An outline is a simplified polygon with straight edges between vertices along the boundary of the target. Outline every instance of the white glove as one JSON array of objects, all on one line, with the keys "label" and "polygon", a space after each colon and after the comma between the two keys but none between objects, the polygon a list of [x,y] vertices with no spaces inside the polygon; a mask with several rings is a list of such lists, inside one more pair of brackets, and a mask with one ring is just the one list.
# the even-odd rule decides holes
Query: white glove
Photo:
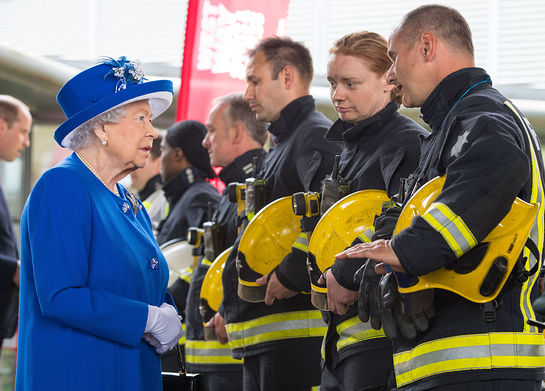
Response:
[{"label": "white glove", "polygon": [[143,339],[151,345],[156,351],[160,349],[161,345],[159,341],[152,335],[148,333],[144,333],[143,338]]},{"label": "white glove", "polygon": [[[154,347],[157,353],[162,354],[174,348],[182,335],[182,329],[181,318],[174,307],[164,302],[160,307],[148,305],[148,314],[147,321],[143,338]],[[156,343],[153,339],[157,341]]]}]

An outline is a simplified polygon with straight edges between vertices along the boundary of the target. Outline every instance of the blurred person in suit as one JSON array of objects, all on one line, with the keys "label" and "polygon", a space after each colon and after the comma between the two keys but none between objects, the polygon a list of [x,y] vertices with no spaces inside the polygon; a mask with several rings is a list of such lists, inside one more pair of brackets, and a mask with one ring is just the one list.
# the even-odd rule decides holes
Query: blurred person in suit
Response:
[{"label": "blurred person in suit", "polygon": [[[0,186],[0,349],[4,338],[12,337],[17,325],[20,267],[16,236],[13,228],[11,216],[5,196]],[[10,162],[15,160],[25,148],[30,147],[30,132],[32,124],[32,117],[28,107],[18,99],[7,95],[0,95],[0,160]]]}]

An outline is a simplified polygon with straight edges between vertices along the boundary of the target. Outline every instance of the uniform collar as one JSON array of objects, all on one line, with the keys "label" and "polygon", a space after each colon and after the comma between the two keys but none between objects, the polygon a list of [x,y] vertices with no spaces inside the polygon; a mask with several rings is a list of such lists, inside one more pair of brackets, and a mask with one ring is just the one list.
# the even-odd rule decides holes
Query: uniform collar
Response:
[{"label": "uniform collar", "polygon": [[315,109],[315,102],[313,96],[308,95],[297,98],[291,102],[282,109],[279,119],[270,124],[268,130],[273,136],[274,141],[277,142],[290,136],[294,129],[306,118],[307,114]]},{"label": "uniform collar", "polygon": [[175,176],[168,181],[163,187],[164,194],[168,201],[171,205],[175,203],[183,194],[189,187],[195,183],[205,181],[205,174],[200,170],[195,167],[189,167],[179,172],[176,176]]},{"label": "uniform collar", "polygon": [[475,84],[490,78],[484,69],[478,68],[465,68],[452,73],[444,78],[431,93],[421,107],[422,119],[431,127],[432,131],[437,131],[445,118],[453,106],[468,89]]},{"label": "uniform collar", "polygon": [[157,174],[157,175],[149,179],[145,186],[142,190],[138,192],[138,195],[141,200],[145,200],[147,198],[157,190],[161,188],[162,187],[162,183],[161,179],[160,174]]},{"label": "uniform collar", "polygon": [[265,150],[261,148],[248,151],[238,157],[231,163],[221,170],[218,176],[226,185],[233,182],[242,182],[252,174],[253,170],[253,158],[257,157],[258,163],[257,172],[259,172],[261,164],[266,154]]},{"label": "uniform collar", "polygon": [[329,141],[340,141],[342,140],[348,143],[357,143],[374,136],[384,128],[386,122],[388,122],[394,113],[399,109],[399,104],[395,101],[393,101],[388,104],[380,111],[371,117],[356,125],[344,121],[339,119],[335,122],[325,135],[325,139]]}]

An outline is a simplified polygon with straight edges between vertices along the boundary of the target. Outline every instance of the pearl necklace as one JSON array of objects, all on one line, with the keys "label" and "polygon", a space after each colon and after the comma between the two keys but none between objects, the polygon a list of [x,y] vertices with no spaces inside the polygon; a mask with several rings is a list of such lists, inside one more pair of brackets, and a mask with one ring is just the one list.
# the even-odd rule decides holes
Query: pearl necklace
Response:
[{"label": "pearl necklace", "polygon": [[[89,163],[89,161],[77,152],[75,153],[78,157],[91,172],[98,178],[101,183],[105,185],[108,189],[108,190],[112,191],[106,184],[98,174],[94,167]],[[113,193],[117,196],[119,197],[120,195],[116,185],[114,185],[114,189]]]}]

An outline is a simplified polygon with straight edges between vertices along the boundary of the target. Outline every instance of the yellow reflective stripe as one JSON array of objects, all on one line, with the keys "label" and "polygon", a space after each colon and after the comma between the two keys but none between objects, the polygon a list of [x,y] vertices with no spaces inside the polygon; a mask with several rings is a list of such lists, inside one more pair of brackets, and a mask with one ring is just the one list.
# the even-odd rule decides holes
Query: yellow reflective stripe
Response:
[{"label": "yellow reflective stripe", "polygon": [[[504,103],[517,117],[524,128],[530,148],[532,168],[532,192],[530,202],[539,204],[536,220],[530,232],[530,239],[534,241],[538,249],[543,249],[544,240],[545,202],[542,179],[539,170],[539,164],[537,159],[535,146],[532,139],[527,121],[521,116],[516,108],[507,99]],[[530,295],[531,291],[539,276],[541,268],[541,261],[538,270],[534,275],[529,277],[523,285],[520,300],[520,305],[521,311],[524,317],[524,331],[529,332],[538,332],[537,327],[528,325],[526,321],[530,318],[535,319],[535,314],[531,304]],[[527,268],[531,269],[538,261],[530,252],[526,247],[523,251],[523,257],[527,259]]]},{"label": "yellow reflective stripe", "polygon": [[325,355],[325,347],[327,334],[328,333],[324,334],[321,345],[320,350],[322,360],[324,360],[324,362],[326,358]]},{"label": "yellow reflective stripe", "polygon": [[442,373],[471,370],[506,368],[539,368],[545,365],[545,347],[542,333],[485,333],[481,334],[456,336],[423,343],[409,351],[395,354],[393,355],[397,386],[400,387],[424,378]]},{"label": "yellow reflective stripe", "polygon": [[439,233],[440,233],[456,255],[458,258],[475,246],[477,242],[474,236],[460,216],[457,216],[446,204],[436,202],[438,203],[433,203],[423,216],[421,217],[426,221]]},{"label": "yellow reflective stripe", "polygon": [[150,206],[151,208],[151,203],[149,201],[145,200],[143,201],[142,202],[143,206],[149,211]]},{"label": "yellow reflective stripe", "polygon": [[288,339],[311,337],[322,337],[328,329],[322,318],[321,313],[317,310],[310,310],[308,311],[297,311],[274,314],[265,316],[255,319],[249,321],[227,324],[226,328],[232,348],[240,348],[266,342]]},{"label": "yellow reflective stripe", "polygon": [[180,345],[184,345],[186,341],[186,324],[184,323],[182,323],[182,335],[179,340],[178,343]]},{"label": "yellow reflective stripe", "polygon": [[169,212],[170,204],[167,202],[165,206],[164,218],[166,218],[168,216]]},{"label": "yellow reflective stripe", "polygon": [[180,277],[181,279],[188,283],[190,283],[191,278],[193,274],[193,269],[190,267],[182,269],[179,271]]},{"label": "yellow reflective stripe", "polygon": [[185,355],[187,363],[198,364],[242,364],[241,359],[234,359],[232,356],[232,351],[230,348],[230,344],[223,345],[216,341],[187,340],[185,347]]},{"label": "yellow reflective stripe", "polygon": [[386,336],[382,329],[376,330],[372,328],[369,322],[363,322],[356,316],[338,324],[336,328],[339,338],[336,345],[338,351],[345,347],[365,340],[380,338],[385,338]]},{"label": "yellow reflective stripe", "polygon": [[357,237],[364,243],[369,243],[373,240],[371,239],[374,233],[375,228],[373,227],[371,227],[367,229]]},{"label": "yellow reflective stripe", "polygon": [[293,244],[292,247],[296,248],[304,252],[308,252],[308,238],[307,233],[303,232],[299,234],[299,235]]},{"label": "yellow reflective stripe", "polygon": [[206,266],[210,266],[212,263],[213,262],[209,260],[205,257],[203,257],[201,261],[201,264]]},{"label": "yellow reflective stripe", "polygon": [[239,278],[238,280],[239,284],[244,285],[242,286],[254,287],[258,287],[263,286],[257,283],[258,282],[245,281]]}]

